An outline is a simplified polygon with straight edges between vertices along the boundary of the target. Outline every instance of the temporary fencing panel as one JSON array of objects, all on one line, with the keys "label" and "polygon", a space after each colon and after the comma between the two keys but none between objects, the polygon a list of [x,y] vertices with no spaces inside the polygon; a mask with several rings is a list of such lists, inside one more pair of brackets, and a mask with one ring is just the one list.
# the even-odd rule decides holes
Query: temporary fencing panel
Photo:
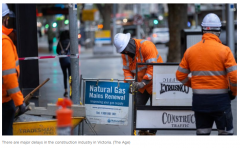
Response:
[{"label": "temporary fencing panel", "polygon": [[[152,104],[144,106],[137,105],[133,102],[134,106],[133,131],[132,135],[135,130],[144,130],[148,129],[159,130],[196,130],[194,113],[191,109],[192,103],[192,88],[185,86],[180,82],[176,78],[175,74],[177,70],[179,64],[177,63],[137,63],[137,68],[139,64],[140,65],[153,65],[153,83]],[[134,102],[138,99],[135,94],[134,98]],[[213,129],[216,129],[215,124]],[[136,82],[137,80],[137,74],[136,76]]]}]

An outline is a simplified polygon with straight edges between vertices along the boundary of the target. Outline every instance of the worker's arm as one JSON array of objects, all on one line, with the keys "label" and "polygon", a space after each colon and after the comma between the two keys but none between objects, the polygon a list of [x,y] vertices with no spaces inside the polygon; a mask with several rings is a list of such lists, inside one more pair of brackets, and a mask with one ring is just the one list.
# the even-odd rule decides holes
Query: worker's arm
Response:
[{"label": "worker's arm", "polygon": [[181,63],[180,63],[177,71],[176,72],[176,77],[178,81],[179,81],[186,86],[191,87],[191,77],[188,77],[188,75],[190,72],[189,66],[187,61],[186,58],[186,53],[185,51],[184,57],[182,59]]},{"label": "worker's arm", "polygon": [[6,89],[9,96],[13,99],[15,106],[19,106],[23,104],[23,101],[24,99],[19,87],[18,78],[16,69],[16,65],[18,62],[16,63],[15,60],[14,51],[12,43],[9,41],[7,41],[11,39],[3,39],[2,46],[2,84]]},{"label": "worker's arm", "polygon": [[[129,67],[129,63],[130,65],[128,58],[130,58],[126,55],[122,54],[123,66],[124,75],[124,79],[134,79],[134,75],[133,74],[130,70]],[[128,81],[124,81],[125,83]]]},{"label": "worker's arm", "polygon": [[[149,41],[145,41],[142,46],[141,48],[141,52],[144,59],[146,63],[163,63],[162,59],[160,55],[158,55],[158,52],[155,45],[151,42]],[[147,65],[147,69],[145,74],[143,78],[143,80],[145,83],[149,83],[152,79],[153,77],[153,65]],[[144,66],[146,66],[145,64]]]},{"label": "worker's arm", "polygon": [[225,62],[224,64],[226,69],[229,80],[230,86],[230,90],[232,91],[232,95],[237,96],[237,65],[233,55],[230,49],[228,48],[226,53],[226,57]]}]

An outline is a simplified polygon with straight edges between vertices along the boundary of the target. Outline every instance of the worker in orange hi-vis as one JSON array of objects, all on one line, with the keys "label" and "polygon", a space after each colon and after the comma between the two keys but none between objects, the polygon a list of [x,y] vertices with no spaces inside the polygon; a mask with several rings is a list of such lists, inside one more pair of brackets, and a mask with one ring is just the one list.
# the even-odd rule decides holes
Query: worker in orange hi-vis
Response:
[{"label": "worker in orange hi-vis", "polygon": [[[191,87],[193,91],[193,95],[192,110],[194,111],[196,120],[197,135],[210,135],[214,121],[218,130],[218,135],[233,135],[233,121],[231,109],[231,100],[235,99],[237,92],[237,65],[233,55],[229,47],[222,44],[219,38],[221,30],[221,22],[219,18],[216,14],[210,13],[205,16],[202,22],[202,29],[203,33],[202,40],[196,44],[191,47],[187,49],[181,62],[176,73],[176,78],[185,85]],[[187,76],[191,73],[191,77]]]},{"label": "worker in orange hi-vis", "polygon": [[[123,70],[125,79],[133,79],[136,74],[136,63],[161,63],[163,62],[161,56],[159,55],[157,50],[155,46],[152,42],[146,40],[140,39],[131,38],[131,37],[130,33],[125,34],[121,33],[119,33],[115,35],[114,40],[114,46],[116,47],[117,51],[117,52],[122,54],[123,66]],[[139,65],[138,68],[138,82],[133,83],[133,86],[134,90],[138,90],[136,94],[137,101],[136,104],[139,105],[146,105],[150,97],[150,101],[152,101],[152,86],[153,70],[153,66],[151,65]],[[140,130],[138,134],[141,135],[155,135],[157,130],[149,130],[149,132],[146,130]]]},{"label": "worker in orange hi-vis", "polygon": [[2,134],[5,135],[12,135],[13,131],[12,127],[15,113],[15,106],[19,107],[20,114],[25,112],[26,110],[26,105],[25,105],[23,96],[19,88],[18,78],[20,74],[19,64],[18,57],[15,45],[12,41],[8,36],[11,33],[12,29],[7,29],[10,10],[8,8],[7,4],[3,3],[2,4]]}]

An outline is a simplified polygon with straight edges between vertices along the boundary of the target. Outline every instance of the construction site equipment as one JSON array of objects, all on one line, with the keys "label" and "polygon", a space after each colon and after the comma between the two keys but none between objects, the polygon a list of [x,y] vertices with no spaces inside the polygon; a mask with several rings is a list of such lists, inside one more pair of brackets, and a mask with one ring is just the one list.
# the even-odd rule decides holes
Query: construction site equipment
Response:
[{"label": "construction site equipment", "polygon": [[[43,120],[43,117],[41,121],[36,121],[18,122],[14,122],[13,125],[13,135],[57,135],[57,121],[58,120],[54,119]],[[71,121],[73,125],[73,129],[74,128],[83,120],[84,120],[84,117],[73,117],[72,116]]]},{"label": "construction site equipment", "polygon": [[[32,98],[34,93],[39,89],[46,83],[51,79],[49,78],[47,79],[41,84],[28,94],[24,99],[24,101],[27,106],[26,108],[27,108],[26,112],[27,111],[32,109],[27,105],[29,104],[29,100]],[[15,118],[19,116],[20,114],[19,113],[20,111],[18,107],[15,114]]]},{"label": "construction site equipment", "polygon": [[[31,110],[22,115],[17,118],[15,118],[15,120],[13,124],[13,135],[57,135],[57,127],[56,112],[58,108],[56,104],[47,104],[47,107],[35,107],[35,103],[31,103],[30,102],[29,107],[31,107]],[[71,120],[73,128],[74,128],[85,119],[86,114],[85,110],[85,106],[81,105],[77,105],[73,104],[72,107],[73,112]]]},{"label": "construction site equipment", "polygon": [[66,98],[62,99],[64,98],[59,98],[57,102],[57,106],[60,108],[56,111],[57,119],[57,134],[60,135],[71,135],[72,133],[72,123],[71,118],[73,113],[74,112],[70,109],[66,107],[71,107],[72,103],[72,101],[70,99]]}]

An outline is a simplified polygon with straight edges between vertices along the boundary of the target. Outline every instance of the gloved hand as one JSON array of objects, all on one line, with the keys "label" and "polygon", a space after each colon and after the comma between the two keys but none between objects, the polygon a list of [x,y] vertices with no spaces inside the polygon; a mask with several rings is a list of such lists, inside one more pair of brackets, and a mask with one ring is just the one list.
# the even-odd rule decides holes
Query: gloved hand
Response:
[{"label": "gloved hand", "polygon": [[133,85],[133,89],[136,90],[137,90],[144,87],[146,84],[143,82],[136,82],[131,85]]},{"label": "gloved hand", "polygon": [[231,100],[233,100],[237,97],[233,95],[232,96],[232,91],[230,90],[229,89],[228,93]]},{"label": "gloved hand", "polygon": [[20,115],[26,112],[27,111],[26,106],[26,105],[23,101],[23,104],[19,106],[19,115]]}]

